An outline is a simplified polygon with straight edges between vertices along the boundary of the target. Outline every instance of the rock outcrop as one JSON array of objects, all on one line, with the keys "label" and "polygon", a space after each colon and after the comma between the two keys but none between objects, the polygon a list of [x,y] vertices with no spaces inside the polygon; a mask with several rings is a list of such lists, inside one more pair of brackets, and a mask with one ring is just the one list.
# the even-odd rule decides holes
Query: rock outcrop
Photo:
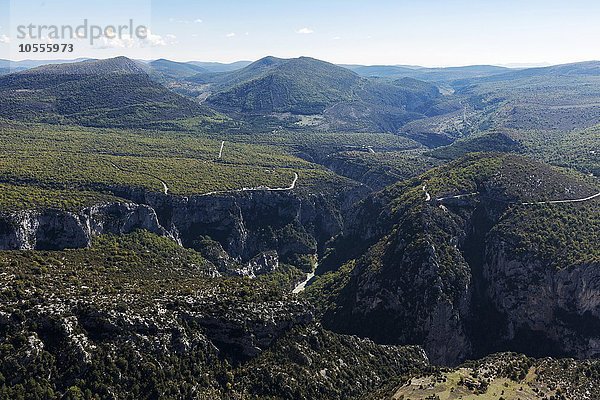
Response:
[{"label": "rock outcrop", "polygon": [[89,246],[93,237],[102,234],[119,234],[128,233],[138,229],[144,229],[160,235],[169,235],[168,231],[161,226],[154,210],[150,206],[131,203],[109,203],[86,208],[77,213],[73,212],[55,210],[27,211],[0,214],[0,249],[7,250],[59,250],[69,248],[80,248]]},{"label": "rock outcrop", "polygon": [[339,233],[342,227],[342,210],[364,193],[360,192],[342,193],[337,200],[323,195],[296,195],[292,193],[263,191],[203,196],[177,197],[131,189],[120,189],[119,195],[131,200],[127,202],[97,205],[75,212],[53,210],[27,211],[0,214],[0,250],[23,249],[56,250],[89,246],[93,237],[103,234],[122,234],[142,229],[172,238],[184,246],[196,248],[199,240],[208,237],[217,242],[224,253],[220,262],[225,270],[229,264],[238,263],[251,270],[258,270],[251,274],[276,267],[279,260],[259,260],[260,256],[274,251],[283,262],[292,262],[299,255],[311,255],[317,253],[323,244]]},{"label": "rock outcrop", "polygon": [[[503,323],[500,327],[503,341],[514,344],[514,349],[538,355],[549,353],[556,356],[573,356],[579,358],[596,358],[600,356],[600,264],[596,263],[573,265],[563,269],[553,268],[542,262],[517,256],[509,244],[492,239],[486,251],[487,257],[483,272],[487,285],[486,295],[503,318]],[[537,346],[527,349],[528,341],[537,341]]]},{"label": "rock outcrop", "polygon": [[260,275],[264,275],[276,271],[279,267],[279,259],[278,255],[276,251],[267,251],[259,254],[247,262],[242,268],[236,269],[233,272],[238,274],[242,276],[255,277]]}]

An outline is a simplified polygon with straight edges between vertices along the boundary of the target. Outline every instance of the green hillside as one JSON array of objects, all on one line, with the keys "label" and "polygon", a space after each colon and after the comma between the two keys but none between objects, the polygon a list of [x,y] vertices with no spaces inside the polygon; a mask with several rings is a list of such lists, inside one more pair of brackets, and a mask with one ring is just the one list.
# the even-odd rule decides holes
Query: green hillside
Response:
[{"label": "green hillside", "polygon": [[[347,69],[328,63],[310,58],[284,59],[266,57],[242,69],[207,79],[205,75],[197,82],[212,85],[206,103],[220,110],[246,118],[250,115],[290,114],[295,115],[316,116],[309,125],[320,130],[364,131],[377,132],[394,132],[409,121],[455,109],[456,105],[441,96],[438,88],[434,85],[408,78],[391,81],[381,81],[366,79]],[[280,119],[280,123],[289,126],[290,122]]]},{"label": "green hillside", "polygon": [[[319,268],[325,273],[308,290],[315,302],[323,307],[326,326],[337,331],[365,336],[381,343],[423,344],[431,358],[443,363],[500,350],[516,350],[540,356],[553,349],[559,355],[560,344],[530,350],[532,336],[528,332],[537,329],[524,320],[512,321],[524,332],[508,333],[504,313],[509,312],[494,294],[503,291],[501,296],[519,296],[518,287],[545,274],[559,274],[555,271],[592,267],[600,263],[600,255],[595,244],[599,239],[598,198],[590,198],[600,191],[598,184],[581,175],[563,171],[518,156],[479,154],[460,159],[447,165],[435,168],[419,177],[393,185],[363,201],[350,216],[346,231],[331,248]],[[558,303],[557,308],[572,318],[561,328],[574,335],[582,335],[581,343],[585,343],[590,332],[578,318],[585,312]],[[457,323],[437,325],[436,316],[441,306]],[[455,345],[447,350],[436,340],[446,340],[444,335],[451,335]],[[542,202],[589,198],[589,201],[555,204]],[[518,307],[535,307],[523,300],[514,304],[516,316],[522,311]],[[494,269],[499,269],[496,276],[487,281],[483,273]],[[523,273],[513,277],[507,270],[516,265]],[[552,333],[538,332],[539,340],[549,341]],[[548,325],[555,323],[554,317],[540,317]],[[494,326],[493,332],[485,333],[485,326]],[[440,337],[437,329],[444,330]]]},{"label": "green hillside", "polygon": [[43,122],[57,124],[76,124],[90,126],[130,127],[159,125],[174,120],[190,118],[212,118],[217,116],[210,110],[172,92],[152,80],[140,65],[124,57],[114,59],[66,64],[47,65],[18,73],[2,76],[0,80],[0,117],[33,122]]},{"label": "green hillside", "polygon": [[[0,202],[7,209],[28,207],[37,208],[47,205],[68,208],[106,198],[105,192],[126,188],[162,193],[166,184],[173,195],[185,195],[259,187],[288,187],[294,179],[295,173],[299,175],[297,186],[299,190],[307,190],[315,185],[327,191],[331,185],[351,183],[320,166],[291,155],[288,146],[271,146],[245,143],[239,139],[225,143],[222,158],[218,158],[222,139],[198,134],[104,129],[4,122],[0,135],[0,182],[19,188],[0,197]],[[25,201],[20,201],[24,196],[31,196]]]},{"label": "green hillside", "polygon": [[299,114],[314,114],[323,112],[326,107],[341,101],[347,101],[353,99],[353,89],[360,84],[360,78],[351,72],[324,62],[307,58],[284,60],[272,58],[260,60],[249,66],[228,76],[222,85],[223,89],[209,98],[209,103],[218,106],[253,112],[291,112]]},{"label": "green hillside", "polygon": [[147,63],[152,70],[152,73],[157,74],[157,78],[176,79],[181,79],[190,77],[202,73],[207,73],[209,71],[199,66],[188,63],[184,63],[176,62],[164,59],[159,59]]}]

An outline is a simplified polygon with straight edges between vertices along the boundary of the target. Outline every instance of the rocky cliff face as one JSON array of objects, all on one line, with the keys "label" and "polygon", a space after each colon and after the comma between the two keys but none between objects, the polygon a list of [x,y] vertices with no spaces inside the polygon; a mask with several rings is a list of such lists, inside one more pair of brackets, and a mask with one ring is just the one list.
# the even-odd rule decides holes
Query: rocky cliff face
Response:
[{"label": "rocky cliff face", "polygon": [[[198,241],[205,237],[209,237],[220,245],[225,254],[222,261],[226,264],[232,262],[241,263],[250,275],[276,267],[280,260],[287,263],[297,261],[298,257],[317,253],[324,243],[340,232],[342,225],[342,213],[346,202],[353,202],[360,192],[341,193],[337,199],[322,195],[297,195],[293,193],[262,191],[223,195],[178,197],[133,190],[122,190],[121,197],[129,198],[130,202],[98,205],[75,212],[50,210],[17,212],[0,214],[0,249],[25,249],[54,250],[87,247],[94,236],[102,234],[122,234],[142,229],[172,238],[186,247],[197,247]],[[267,252],[277,252],[266,257]]]},{"label": "rocky cliff face", "polygon": [[[472,277],[469,266],[460,253],[458,246],[466,236],[462,226],[464,222],[461,218],[447,219],[441,209],[425,209],[420,212],[401,216],[399,224],[390,227],[391,232],[377,238],[381,228],[360,229],[361,225],[357,224],[357,230],[361,232],[359,242],[374,242],[358,260],[347,285],[343,288],[338,299],[338,308],[325,314],[326,326],[338,331],[369,337],[377,342],[389,344],[422,344],[433,363],[453,363],[466,357],[473,351],[466,327],[472,293]],[[372,222],[378,218],[367,218]],[[390,215],[390,221],[396,220]]]},{"label": "rocky cliff face", "polygon": [[[487,258],[482,270],[487,284],[486,294],[503,318],[501,340],[513,345],[515,349],[539,355],[545,354],[574,356],[580,358],[595,358],[600,356],[600,264],[596,263],[573,265],[564,269],[553,268],[538,260],[516,256],[509,243],[499,241],[493,238],[486,251]],[[537,346],[526,349],[529,340],[537,341]]]},{"label": "rocky cliff face", "polygon": [[584,358],[597,357],[600,353],[600,264],[593,262],[556,268],[535,254],[518,252],[518,244],[503,240],[493,229],[506,207],[482,199],[457,201],[442,208],[427,207],[417,214],[401,216],[399,223],[380,239],[361,257],[339,299],[339,308],[326,315],[327,325],[342,332],[363,335],[383,343],[422,344],[433,363],[452,364],[469,357],[480,356],[499,351],[517,351],[536,356],[567,356]]},{"label": "rocky cliff face", "polygon": [[342,153],[327,156],[320,163],[339,175],[344,176],[366,185],[374,190],[380,190],[387,186],[399,181],[400,179],[393,169],[384,165],[374,166],[358,162],[352,159],[352,157]]},{"label": "rocky cliff face", "polygon": [[[314,309],[306,299],[292,293],[294,268],[283,266],[268,275],[250,279],[228,276],[215,276],[213,267],[195,251],[183,248],[171,240],[143,231],[130,234],[95,238],[90,248],[61,251],[0,251],[0,298],[0,398],[76,398],[80,391],[102,399],[145,398],[224,399],[267,398],[317,398],[338,399],[357,398],[392,379],[431,368],[423,351],[416,347],[379,346],[367,340],[335,334],[322,329],[314,320]],[[273,251],[251,260],[248,266],[257,275],[276,261]]]},{"label": "rocky cliff face", "polygon": [[297,254],[314,254],[319,246],[339,232],[342,226],[342,217],[339,209],[324,198],[317,196],[302,198],[287,193],[265,192],[253,192],[234,196],[213,196],[164,199],[160,201],[149,199],[149,203],[156,209],[164,225],[172,227],[185,247],[191,247],[194,241],[202,235],[209,236],[220,243],[228,254],[239,260],[248,260],[262,252],[275,250],[285,262]]},{"label": "rocky cliff face", "polygon": [[160,224],[154,210],[149,206],[130,203],[111,203],[86,208],[77,213],[53,210],[35,211],[25,211],[0,214],[0,250],[28,250],[32,249],[43,250],[58,250],[68,248],[79,248],[89,246],[92,237],[102,234],[119,234],[128,233],[137,229],[144,229],[157,234],[164,235],[170,234]]},{"label": "rocky cliff face", "polygon": [[[409,181],[383,191],[363,201],[347,218],[349,225],[320,265],[322,273],[353,259],[353,269],[324,316],[325,326],[337,331],[368,337],[381,344],[422,344],[434,363],[453,364],[470,357],[480,357],[497,351],[517,351],[536,356],[597,357],[600,353],[600,271],[596,248],[600,230],[596,204],[565,210],[566,204],[542,206],[523,203],[509,184],[538,196],[544,195],[540,188],[535,194],[525,178],[517,176],[503,181],[513,170],[476,177],[466,193],[475,193],[436,200],[435,194],[428,197],[426,181]],[[540,180],[530,168],[518,166],[515,170],[533,177],[545,193],[565,193],[564,185],[572,186],[568,178],[550,171]]]}]

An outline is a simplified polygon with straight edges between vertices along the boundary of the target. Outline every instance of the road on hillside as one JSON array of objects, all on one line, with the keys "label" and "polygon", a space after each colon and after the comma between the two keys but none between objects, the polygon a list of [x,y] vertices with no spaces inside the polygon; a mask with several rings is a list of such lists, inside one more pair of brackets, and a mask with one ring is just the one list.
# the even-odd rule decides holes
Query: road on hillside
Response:
[{"label": "road on hillside", "polygon": [[425,201],[427,202],[431,201],[431,196],[429,192],[428,193],[427,189],[425,184],[422,188],[422,189],[425,194]]},{"label": "road on hillside", "polygon": [[219,153],[218,159],[222,159],[223,152],[225,141],[222,141]]},{"label": "road on hillside", "polygon": [[249,188],[236,189],[219,191],[215,191],[202,194],[199,196],[207,196],[220,194],[233,193],[243,192],[250,191],[290,191],[295,189],[299,176],[298,174],[294,172],[294,178],[290,186],[281,188],[270,188],[266,186],[262,186]]},{"label": "road on hillside", "polygon": [[[199,196],[206,196],[218,194],[233,193],[237,192],[254,191],[289,191],[294,190],[299,179],[299,175],[294,171],[294,177],[292,182],[291,182],[290,186],[281,188],[270,188],[266,186],[262,186],[249,188],[236,189],[219,191],[215,191],[202,194]],[[162,179],[152,174],[138,171],[131,170],[120,166],[110,161],[110,163],[113,167],[123,172],[135,174],[139,174],[151,177],[160,181],[163,187],[163,191],[166,196],[170,190],[166,182]]]},{"label": "road on hillside", "polygon": [[592,200],[596,198],[600,197],[600,191],[599,193],[583,198],[578,199],[560,200],[544,201],[538,202],[534,202],[520,203],[523,205],[534,205],[555,204],[576,203],[584,202]]},{"label": "road on hillside", "polygon": [[148,173],[131,170],[120,166],[112,162],[109,163],[115,168],[123,172],[125,172],[135,174],[139,174],[143,175],[148,176],[161,182],[163,189],[164,194],[167,195],[169,192],[169,188],[166,182],[160,178],[152,174]]},{"label": "road on hillside", "polygon": [[470,193],[451,196],[444,197],[438,198],[435,200],[439,202],[451,199],[459,199],[467,197],[471,197],[479,194],[479,192],[474,192]]},{"label": "road on hillside", "polygon": [[[552,200],[535,202],[510,203],[510,204],[531,205],[559,204],[577,203],[586,202],[600,197],[600,192],[593,195],[587,197],[575,199]],[[446,200],[454,199],[458,199],[462,198],[475,196],[481,194],[478,192],[470,193],[452,196],[443,197],[435,199],[438,202],[442,202]],[[426,201],[429,201],[430,199],[429,193],[426,192],[427,197]],[[423,186],[423,190],[425,191],[426,186]]]}]

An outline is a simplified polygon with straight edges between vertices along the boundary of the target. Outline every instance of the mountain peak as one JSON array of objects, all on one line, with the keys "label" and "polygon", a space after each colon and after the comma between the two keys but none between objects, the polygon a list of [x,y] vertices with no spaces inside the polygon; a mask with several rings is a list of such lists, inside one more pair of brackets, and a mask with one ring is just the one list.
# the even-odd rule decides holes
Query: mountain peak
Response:
[{"label": "mountain peak", "polygon": [[146,70],[142,64],[123,56],[113,58],[100,60],[87,60],[79,62],[47,65],[42,66],[23,72],[29,74],[46,73],[50,73],[70,75],[78,75],[93,74],[97,75],[112,74],[146,74]]},{"label": "mountain peak", "polygon": [[279,58],[272,56],[267,56],[258,60],[251,64],[252,65],[268,66],[278,64],[284,61],[286,61],[285,59]]}]

